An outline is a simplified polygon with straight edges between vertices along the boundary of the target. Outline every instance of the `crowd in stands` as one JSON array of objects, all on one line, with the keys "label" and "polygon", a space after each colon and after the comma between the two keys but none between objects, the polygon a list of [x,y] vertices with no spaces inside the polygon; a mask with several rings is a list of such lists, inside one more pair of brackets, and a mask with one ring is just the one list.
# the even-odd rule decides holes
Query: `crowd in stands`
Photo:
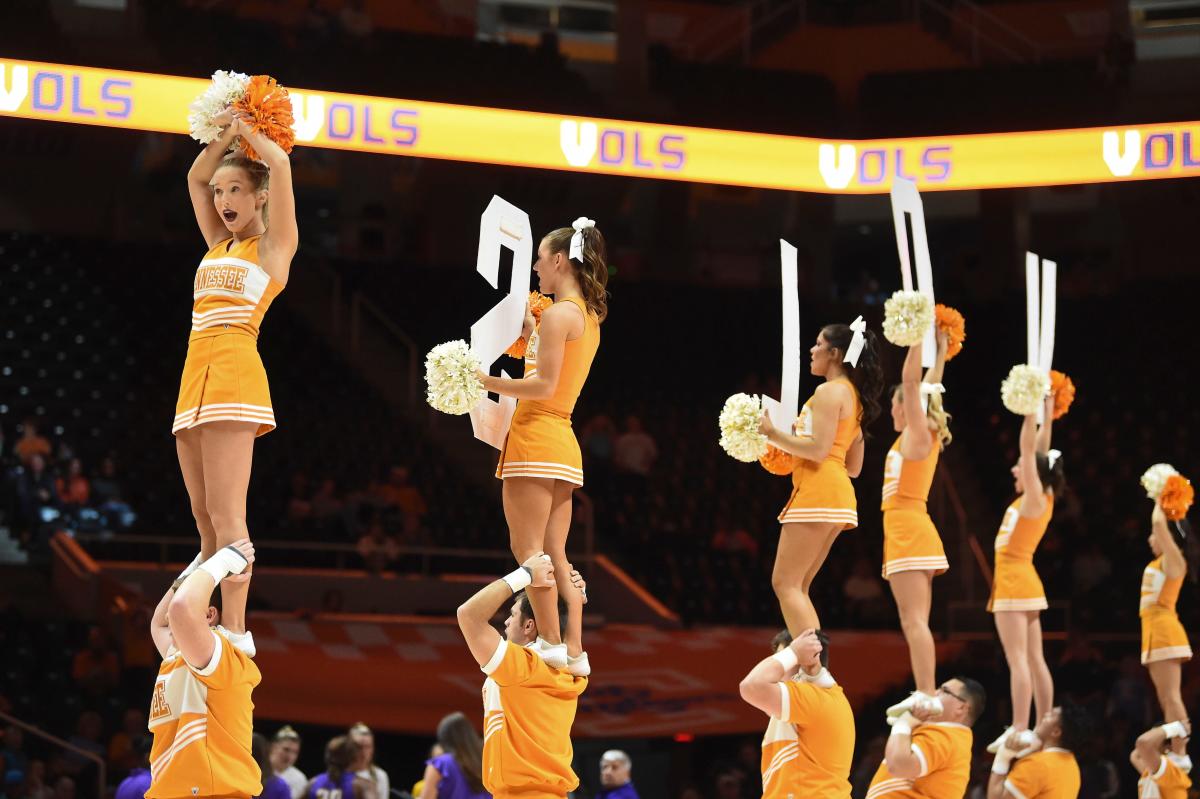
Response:
[{"label": "crowd in stands", "polygon": [[26,547],[37,550],[44,549],[50,532],[61,529],[83,532],[111,532],[128,530],[136,520],[136,513],[126,500],[114,457],[106,454],[95,471],[86,469],[83,460],[65,439],[59,438],[55,448],[39,430],[39,421],[31,417],[19,425],[20,433],[9,450],[1,421],[0,429],[0,522],[9,521],[18,541]]}]

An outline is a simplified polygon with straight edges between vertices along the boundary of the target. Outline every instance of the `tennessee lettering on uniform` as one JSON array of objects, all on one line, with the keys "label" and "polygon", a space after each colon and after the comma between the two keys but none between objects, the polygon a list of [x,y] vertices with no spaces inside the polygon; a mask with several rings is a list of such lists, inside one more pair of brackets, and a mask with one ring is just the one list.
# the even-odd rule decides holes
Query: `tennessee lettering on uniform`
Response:
[{"label": "tennessee lettering on uniform", "polygon": [[820,684],[797,680],[781,683],[781,716],[770,720],[762,744],[762,763],[763,799],[849,799],[852,789],[849,781],[855,738],[854,714],[841,688],[826,673],[827,683]]},{"label": "tennessee lettering on uniform", "polygon": [[484,711],[483,777],[486,789],[494,796],[564,797],[578,786],[579,780],[571,768],[573,754],[570,733],[576,713],[578,697],[587,688],[588,679],[550,668],[536,653],[502,640],[494,655],[481,669],[488,677],[483,686]]},{"label": "tennessee lettering on uniform", "polygon": [[223,331],[232,328],[248,333],[257,338],[262,321],[271,303],[284,287],[268,276],[258,263],[259,235],[239,242],[228,240],[220,242],[210,249],[199,264],[194,278],[192,324],[192,333],[214,329]]},{"label": "tennessee lettering on uniform", "polygon": [[216,288],[244,295],[246,279],[250,269],[242,266],[205,266],[202,261],[202,265],[198,268],[194,285],[194,291],[198,292]]},{"label": "tennessee lettering on uniform", "polygon": [[1066,749],[1051,747],[1016,760],[1005,782],[1005,789],[1016,799],[1077,799],[1081,786],[1081,774],[1074,755]]},{"label": "tennessee lettering on uniform", "polygon": [[952,722],[932,722],[920,724],[912,733],[912,749],[922,766],[917,779],[896,778],[888,769],[886,761],[881,762],[864,799],[960,799],[965,795],[969,783],[973,735],[970,727]]},{"label": "tennessee lettering on uniform", "polygon": [[210,663],[203,669],[192,668],[175,649],[162,661],[152,697],[148,727],[154,737],[150,757],[151,783],[145,799],[192,799],[196,797],[250,797],[261,793],[261,773],[251,753],[252,709],[251,693],[261,680],[259,669],[247,656],[214,630],[214,651]]}]

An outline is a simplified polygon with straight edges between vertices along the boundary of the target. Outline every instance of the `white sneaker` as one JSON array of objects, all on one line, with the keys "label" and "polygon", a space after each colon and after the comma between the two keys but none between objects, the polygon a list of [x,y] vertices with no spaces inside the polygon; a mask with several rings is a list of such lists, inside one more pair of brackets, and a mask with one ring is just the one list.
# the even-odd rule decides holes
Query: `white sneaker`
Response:
[{"label": "white sneaker", "polygon": [[940,699],[936,696],[931,696],[921,693],[917,693],[917,699],[912,707],[915,710],[919,709],[932,716],[940,716],[944,711],[944,707]]},{"label": "white sneaker", "polygon": [[578,657],[568,658],[567,670],[572,676],[586,677],[590,675],[591,671],[590,663],[586,652],[582,652]]},{"label": "white sneaker", "polygon": [[997,753],[1004,744],[1006,740],[1012,731],[1011,724],[991,743],[986,747],[986,751],[993,754]]},{"label": "white sneaker", "polygon": [[911,710],[915,705],[919,696],[923,696],[918,692],[914,691],[902,701],[887,708],[886,714],[889,719],[898,717]]},{"label": "white sneaker", "polygon": [[1035,733],[1031,730],[1026,729],[1014,734],[1006,741],[1005,746],[1015,752],[1015,756],[1019,758],[1029,754],[1039,747],[1041,742]]},{"label": "white sneaker", "polygon": [[241,651],[249,657],[254,658],[256,654],[256,647],[251,632],[247,631],[243,633],[235,633],[222,626],[217,627],[223,633],[233,646]]},{"label": "white sneaker", "polygon": [[886,713],[889,719],[895,718],[919,708],[924,709],[936,715],[940,715],[944,709],[940,699],[935,695],[929,695],[919,691],[915,691],[905,699],[887,709]]},{"label": "white sneaker", "polygon": [[542,658],[546,664],[552,668],[558,669],[562,669],[566,667],[568,663],[567,649],[565,643],[551,644],[539,636],[533,648]]}]

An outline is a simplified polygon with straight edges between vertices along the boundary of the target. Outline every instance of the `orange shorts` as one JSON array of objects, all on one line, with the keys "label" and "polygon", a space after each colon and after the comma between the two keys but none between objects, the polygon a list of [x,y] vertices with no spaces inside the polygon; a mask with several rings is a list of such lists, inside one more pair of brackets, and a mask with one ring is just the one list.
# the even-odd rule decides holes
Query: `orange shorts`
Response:
[{"label": "orange shorts", "polygon": [[938,575],[946,572],[949,566],[939,534],[927,511],[914,509],[890,509],[883,512],[884,544],[884,561],[881,574],[885,579],[896,573],[908,571],[931,571]]},{"label": "orange shorts", "polygon": [[831,460],[816,463],[802,459],[793,474],[793,491],[787,504],[777,518],[782,524],[797,523],[825,522],[842,525],[842,530],[855,528],[858,522],[856,496],[844,464]]},{"label": "orange shorts", "polygon": [[1185,631],[1176,613],[1161,607],[1157,612],[1153,610],[1141,617],[1142,642],[1141,649],[1141,663],[1147,663],[1174,659],[1191,660],[1192,651]]},{"label": "orange shorts", "polygon": [[581,450],[572,428],[570,419],[535,409],[524,411],[518,403],[496,470],[496,477],[503,480],[513,477],[532,477],[559,480],[581,487],[584,483]]},{"label": "orange shorts", "polygon": [[276,428],[266,372],[258,352],[255,338],[244,333],[224,332],[215,335],[197,336],[190,339],[181,381],[172,433],[215,421],[234,421],[251,422],[258,425],[257,436],[263,435]]}]

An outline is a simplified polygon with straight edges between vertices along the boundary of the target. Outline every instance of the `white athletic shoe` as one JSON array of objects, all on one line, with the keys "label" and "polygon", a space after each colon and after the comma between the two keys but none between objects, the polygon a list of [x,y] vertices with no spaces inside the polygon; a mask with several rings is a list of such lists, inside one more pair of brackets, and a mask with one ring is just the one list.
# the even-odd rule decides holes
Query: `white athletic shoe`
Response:
[{"label": "white athletic shoe", "polygon": [[222,626],[217,627],[223,633],[233,646],[241,651],[249,657],[254,658],[256,654],[256,649],[252,634],[249,630],[244,633],[235,633]]},{"label": "white athletic shoe", "polygon": [[887,718],[892,719],[901,716],[906,712],[911,711],[920,695],[919,692],[914,691],[902,701],[887,708],[886,712]]},{"label": "white athletic shoe", "polygon": [[1004,746],[1014,751],[1017,758],[1019,758],[1029,754],[1039,747],[1042,742],[1032,730],[1023,730],[1009,737]]},{"label": "white athletic shoe", "polygon": [[591,671],[590,663],[586,652],[582,652],[579,656],[568,659],[567,670],[572,676],[586,677],[590,675]]},{"label": "white athletic shoe", "polygon": [[926,710],[935,715],[940,715],[944,709],[940,699],[935,695],[931,696],[918,691],[915,691],[905,699],[887,709],[886,713],[889,719],[893,719],[919,708]]},{"label": "white athletic shoe", "polygon": [[986,751],[993,754],[997,753],[1004,744],[1006,740],[1012,731],[1011,724],[991,743],[986,747]]},{"label": "white athletic shoe", "polygon": [[533,648],[542,658],[546,664],[552,668],[559,669],[565,668],[568,664],[567,646],[563,643],[555,644],[550,644],[539,636]]},{"label": "white athletic shoe", "polygon": [[916,701],[913,707],[914,710],[922,710],[932,716],[940,716],[944,711],[944,707],[939,697],[919,693]]}]

